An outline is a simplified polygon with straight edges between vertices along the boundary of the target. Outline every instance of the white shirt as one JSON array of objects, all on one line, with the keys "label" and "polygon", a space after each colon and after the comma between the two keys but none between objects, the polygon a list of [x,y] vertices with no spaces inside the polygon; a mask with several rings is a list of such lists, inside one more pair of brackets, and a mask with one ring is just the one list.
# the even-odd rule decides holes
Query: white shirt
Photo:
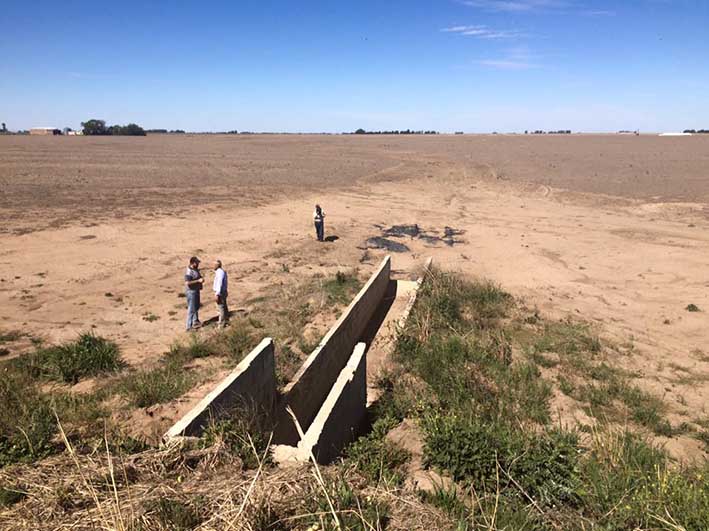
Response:
[{"label": "white shirt", "polygon": [[228,292],[228,281],[227,274],[221,267],[215,270],[213,286],[213,290],[215,294],[222,295],[226,295]]},{"label": "white shirt", "polygon": [[314,211],[313,217],[315,221],[321,221],[324,219],[325,215],[324,211],[321,208],[321,213],[319,216],[317,210]]}]

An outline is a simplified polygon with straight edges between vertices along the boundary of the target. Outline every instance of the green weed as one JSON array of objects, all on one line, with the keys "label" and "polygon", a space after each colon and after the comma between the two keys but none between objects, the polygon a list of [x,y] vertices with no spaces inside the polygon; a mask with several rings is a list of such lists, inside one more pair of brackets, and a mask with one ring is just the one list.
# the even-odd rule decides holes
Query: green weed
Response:
[{"label": "green weed", "polygon": [[142,408],[161,403],[165,403],[177,398],[189,390],[194,381],[193,376],[184,370],[180,364],[168,362],[150,370],[143,370],[128,374],[122,378],[118,385],[119,392],[123,394],[133,406]]},{"label": "green weed", "polygon": [[358,278],[356,272],[346,272],[338,271],[334,278],[325,281],[322,286],[327,298],[328,302],[335,304],[340,304],[345,305],[349,304],[354,295],[358,292],[361,287],[361,283]]},{"label": "green weed", "polygon": [[14,487],[8,487],[0,485],[0,508],[4,508],[12,506],[26,498],[27,494],[22,488],[16,486]]},{"label": "green weed", "polygon": [[150,504],[146,508],[146,513],[155,518],[162,528],[177,531],[191,531],[204,521],[203,509],[199,506],[204,502],[200,497],[193,500],[185,501],[172,498],[164,497]]}]

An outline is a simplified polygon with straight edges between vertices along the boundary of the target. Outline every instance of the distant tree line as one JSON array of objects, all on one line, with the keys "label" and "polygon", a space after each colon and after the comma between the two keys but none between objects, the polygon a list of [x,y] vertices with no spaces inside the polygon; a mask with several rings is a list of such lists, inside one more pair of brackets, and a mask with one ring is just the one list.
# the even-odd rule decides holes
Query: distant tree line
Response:
[{"label": "distant tree line", "polygon": [[696,130],[692,129],[687,129],[683,131],[685,132],[683,133],[698,134],[709,134],[709,130],[705,129]]},{"label": "distant tree line", "polygon": [[145,132],[148,134],[185,134],[185,131],[180,129],[171,130],[163,129],[147,129]]},{"label": "distant tree line", "polygon": [[106,126],[106,122],[104,120],[92,119],[81,123],[84,135],[93,136],[105,136],[109,135],[120,136],[145,136],[146,132],[143,128],[133,123],[130,123],[124,126],[118,125]]},{"label": "distant tree line", "polygon": [[431,135],[440,134],[434,130],[420,130],[416,131],[408,129],[406,130],[377,131],[367,131],[361,128],[355,131],[351,134],[364,135]]},{"label": "distant tree line", "polygon": [[533,134],[537,135],[552,134],[572,134],[572,130],[562,130],[550,131],[536,130],[531,132],[527,130],[525,130],[525,134]]}]

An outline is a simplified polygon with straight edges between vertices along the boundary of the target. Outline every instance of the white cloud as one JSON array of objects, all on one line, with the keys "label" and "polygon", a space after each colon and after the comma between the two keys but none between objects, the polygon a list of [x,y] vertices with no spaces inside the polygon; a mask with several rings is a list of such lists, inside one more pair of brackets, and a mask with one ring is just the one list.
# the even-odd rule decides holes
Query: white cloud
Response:
[{"label": "white cloud", "polygon": [[527,70],[541,67],[537,60],[538,58],[531,53],[528,48],[523,46],[510,49],[501,57],[490,58],[477,61],[479,65],[500,70]]},{"label": "white cloud", "polygon": [[441,29],[442,32],[454,33],[459,35],[470,36],[485,39],[496,39],[517,38],[525,36],[521,32],[509,30],[496,30],[483,25],[459,25]]},{"label": "white cloud", "polygon": [[490,11],[507,12],[517,13],[524,12],[529,12],[541,10],[556,9],[563,8],[568,6],[568,2],[564,0],[463,0],[462,3],[469,6],[479,8]]},{"label": "white cloud", "polygon": [[611,10],[588,10],[582,12],[583,15],[595,17],[614,16],[616,15],[616,12]]}]

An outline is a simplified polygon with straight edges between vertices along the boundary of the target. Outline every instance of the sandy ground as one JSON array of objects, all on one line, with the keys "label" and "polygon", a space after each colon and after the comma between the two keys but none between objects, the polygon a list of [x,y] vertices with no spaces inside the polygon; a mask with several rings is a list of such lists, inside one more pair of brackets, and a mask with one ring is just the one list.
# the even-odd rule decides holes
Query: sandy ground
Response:
[{"label": "sandy ground", "polygon": [[[366,238],[381,235],[380,226],[414,222],[430,234],[443,235],[446,226],[461,231],[454,245],[417,239],[400,239],[411,251],[393,254],[393,267],[400,278],[408,278],[428,255],[439,265],[492,279],[555,319],[569,315],[594,323],[602,336],[633,349],[617,363],[638,373],[640,384],[663,397],[671,407],[671,420],[707,418],[706,399],[709,394],[709,275],[707,271],[709,212],[706,201],[709,175],[705,161],[709,141],[703,141],[704,152],[694,157],[691,176],[675,180],[696,191],[671,203],[650,197],[618,197],[612,183],[623,179],[609,174],[606,195],[585,193],[584,186],[562,188],[521,178],[499,178],[504,165],[465,161],[457,154],[448,156],[440,146],[402,153],[401,140],[380,138],[363,141],[393,144],[393,152],[353,173],[352,181],[333,183],[316,194],[317,177],[288,193],[291,184],[272,184],[253,205],[213,200],[179,202],[152,220],[147,209],[127,217],[112,217],[108,210],[93,220],[90,208],[74,220],[63,220],[59,227],[46,228],[53,206],[37,207],[44,217],[36,222],[41,230],[0,233],[0,330],[22,330],[54,342],[72,338],[89,327],[119,343],[126,358],[134,365],[158,358],[183,331],[182,273],[190,254],[198,254],[207,263],[219,256],[231,275],[231,307],[243,307],[264,288],[283,279],[356,266],[365,274],[374,268],[385,251],[363,249]],[[339,237],[336,241],[318,244],[310,221],[313,202],[321,202],[327,214],[326,234]],[[698,442],[683,438],[665,441],[677,455],[701,456]],[[0,213],[13,227],[31,227],[31,212],[14,219],[14,209],[3,203]],[[682,167],[681,153],[656,165],[663,168]],[[217,311],[207,304],[201,317],[210,317]],[[599,168],[629,163],[600,161]],[[703,311],[694,313],[685,310],[691,302]],[[160,318],[152,322],[143,319],[151,313]],[[591,164],[581,153],[578,165]],[[636,141],[636,137],[618,137],[624,142]]]}]

